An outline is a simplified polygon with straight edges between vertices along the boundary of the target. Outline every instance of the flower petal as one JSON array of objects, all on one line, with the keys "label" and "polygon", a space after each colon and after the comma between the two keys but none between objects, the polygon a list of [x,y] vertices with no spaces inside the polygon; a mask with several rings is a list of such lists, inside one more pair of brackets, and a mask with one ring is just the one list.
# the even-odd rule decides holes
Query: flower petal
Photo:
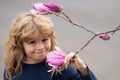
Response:
[{"label": "flower petal", "polygon": [[39,14],[39,12],[33,9],[31,10],[30,11],[34,14]]},{"label": "flower petal", "polygon": [[46,63],[50,63],[57,66],[61,66],[64,62],[64,60],[62,59],[57,60],[59,59],[50,59],[46,61],[48,62]]},{"label": "flower petal", "polygon": [[56,47],[56,50],[48,53],[46,57],[47,57],[47,58],[46,62],[53,68],[49,71],[54,70],[60,67],[64,64],[64,60],[66,55],[65,54],[60,48]]},{"label": "flower petal", "polygon": [[32,3],[32,8],[41,14],[47,14],[49,12],[49,8],[44,5],[43,3],[39,2],[37,3]]},{"label": "flower petal", "polygon": [[56,12],[60,12],[61,10],[61,6],[60,6],[57,4],[52,2],[48,2],[43,4],[48,7],[51,11]]},{"label": "flower petal", "polygon": [[53,67],[49,70],[47,71],[50,72],[55,70],[59,67],[54,65],[49,64],[48,65]]}]

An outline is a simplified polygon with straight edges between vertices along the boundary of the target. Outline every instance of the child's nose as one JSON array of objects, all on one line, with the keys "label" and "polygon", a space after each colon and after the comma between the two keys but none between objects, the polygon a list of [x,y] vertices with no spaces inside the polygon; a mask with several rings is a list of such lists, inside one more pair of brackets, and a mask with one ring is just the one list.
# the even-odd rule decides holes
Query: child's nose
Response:
[{"label": "child's nose", "polygon": [[37,45],[37,49],[43,49],[44,48],[44,44],[41,42],[40,41]]}]

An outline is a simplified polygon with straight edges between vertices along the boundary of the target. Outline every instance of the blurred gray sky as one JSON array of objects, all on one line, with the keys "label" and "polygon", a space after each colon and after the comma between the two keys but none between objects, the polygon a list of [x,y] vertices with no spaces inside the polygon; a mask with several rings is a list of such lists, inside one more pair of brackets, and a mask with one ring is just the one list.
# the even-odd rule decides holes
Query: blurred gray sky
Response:
[{"label": "blurred gray sky", "polygon": [[[71,17],[72,20],[79,24],[81,24],[87,28],[88,28],[96,32],[102,32],[113,29],[113,28],[118,26],[119,24],[120,26],[120,0],[52,0],[50,1],[55,2],[63,6],[66,14]],[[114,36],[108,41],[104,41],[98,38],[95,38],[80,54],[80,56],[83,60],[92,70],[95,74],[97,76],[98,80],[116,80],[120,79],[120,69],[119,71],[120,65],[120,39],[120,31],[119,31],[114,34]],[[3,80],[2,75],[3,77],[3,70],[4,66],[3,61],[2,62],[5,53],[4,51],[4,47],[10,28],[10,26],[14,17],[18,14],[28,11],[31,9],[31,3],[40,1],[41,2],[47,2],[51,0],[0,0],[0,52],[1,50],[0,55],[0,80]],[[75,26],[70,26],[72,25],[68,23],[64,21],[64,20],[54,16],[55,15],[52,15],[50,16],[55,25],[55,30],[57,34],[60,45],[60,46],[65,52],[68,51],[74,51],[78,49],[84,45],[91,37],[92,35],[82,29]]]}]

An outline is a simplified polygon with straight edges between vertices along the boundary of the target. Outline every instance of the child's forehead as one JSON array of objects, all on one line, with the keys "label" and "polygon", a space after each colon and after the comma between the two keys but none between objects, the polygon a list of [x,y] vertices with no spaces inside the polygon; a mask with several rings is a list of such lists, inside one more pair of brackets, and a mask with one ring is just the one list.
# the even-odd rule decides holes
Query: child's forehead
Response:
[{"label": "child's forehead", "polygon": [[48,35],[44,35],[41,34],[37,35],[30,35],[24,38],[24,40],[28,40],[26,41],[36,39],[41,39],[49,37]]}]

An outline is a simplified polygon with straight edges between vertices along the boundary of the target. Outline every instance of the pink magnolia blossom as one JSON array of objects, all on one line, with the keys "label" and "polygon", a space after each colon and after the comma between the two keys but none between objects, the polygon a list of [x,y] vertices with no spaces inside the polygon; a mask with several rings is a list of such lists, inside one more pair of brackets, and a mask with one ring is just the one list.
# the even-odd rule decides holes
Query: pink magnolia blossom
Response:
[{"label": "pink magnolia blossom", "polygon": [[32,7],[33,9],[31,11],[32,13],[37,14],[48,14],[49,12],[49,8],[44,5],[43,3],[39,2],[37,3],[32,3]]},{"label": "pink magnolia blossom", "polygon": [[62,10],[61,6],[60,6],[57,4],[52,2],[48,2],[43,4],[46,6],[51,10],[49,11],[56,12],[60,12]]},{"label": "pink magnolia blossom", "polygon": [[40,2],[36,3],[32,3],[32,8],[34,8],[30,11],[34,14],[47,14],[52,12],[61,13],[62,11],[62,7],[55,3],[51,2],[43,3]]},{"label": "pink magnolia blossom", "polygon": [[54,71],[55,70],[62,66],[64,64],[64,60],[66,55],[65,54],[60,48],[56,47],[56,50],[48,53],[47,55],[47,59],[46,62],[49,63],[47,64],[53,68],[48,71],[49,72]]},{"label": "pink magnolia blossom", "polygon": [[104,40],[109,40],[110,39],[110,35],[106,34],[108,33],[102,33],[104,34],[100,34],[99,37],[100,38]]}]

